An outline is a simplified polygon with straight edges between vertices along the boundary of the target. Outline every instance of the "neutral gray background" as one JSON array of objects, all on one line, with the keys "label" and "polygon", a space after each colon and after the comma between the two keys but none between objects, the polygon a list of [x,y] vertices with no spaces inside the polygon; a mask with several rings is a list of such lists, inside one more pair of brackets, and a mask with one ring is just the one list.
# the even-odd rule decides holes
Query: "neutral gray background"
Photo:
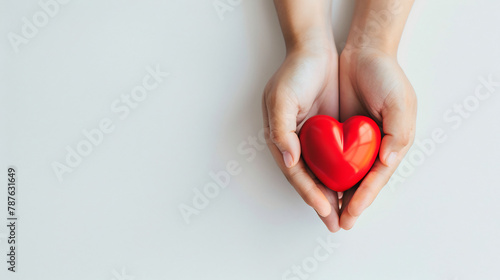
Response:
[{"label": "neutral gray background", "polygon": [[[30,20],[41,9],[36,0],[24,1],[0,0],[0,151],[1,181],[6,182],[6,166],[11,165],[18,167],[18,274],[7,273],[4,260],[0,266],[0,279],[137,279],[283,279],[287,270],[311,261],[320,239],[332,238],[338,248],[308,274],[309,279],[355,280],[360,279],[500,279],[500,225],[499,221],[500,121],[500,87],[494,87],[490,97],[481,101],[459,126],[443,117],[455,105],[471,99],[482,78],[500,81],[500,2],[492,0],[416,1],[401,42],[399,60],[414,86],[419,99],[417,140],[428,139],[435,128],[442,129],[448,137],[410,171],[404,169],[405,181],[388,185],[351,231],[329,234],[312,209],[305,205],[279,171],[267,150],[255,149],[255,158],[238,151],[240,144],[248,148],[248,137],[257,136],[261,127],[260,96],[265,83],[284,58],[284,46],[272,1],[262,0],[244,0],[219,17],[212,0],[196,1],[88,1],[74,0],[60,7],[60,11],[16,52],[8,39],[8,33],[22,34],[23,16]],[[96,128],[103,118],[111,118],[116,128],[60,183],[51,167],[52,162],[64,162],[67,146],[74,147],[83,139],[82,130]],[[178,209],[181,204],[191,205],[195,189],[201,190],[212,179],[208,173],[222,171],[230,160],[238,162],[242,170],[208,205],[186,223]],[[171,74],[123,121],[109,109],[113,101],[142,83],[147,67],[156,65]],[[334,4],[334,22],[337,44],[340,49],[345,41],[353,6],[350,0],[339,1]],[[5,218],[0,218],[0,260],[7,252]],[[0,217],[6,217],[6,183],[0,196]],[[421,155],[414,148],[409,154]]]}]

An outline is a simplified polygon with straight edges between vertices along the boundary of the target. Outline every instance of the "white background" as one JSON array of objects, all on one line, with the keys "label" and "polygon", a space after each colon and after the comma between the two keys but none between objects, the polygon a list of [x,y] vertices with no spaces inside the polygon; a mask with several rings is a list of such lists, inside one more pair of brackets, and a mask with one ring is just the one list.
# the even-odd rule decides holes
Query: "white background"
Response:
[{"label": "white background", "polygon": [[[303,202],[279,171],[268,151],[254,149],[255,157],[238,151],[238,146],[250,147],[248,137],[257,136],[261,126],[260,97],[265,84],[284,58],[284,45],[272,1],[245,0],[219,18],[212,0],[74,1],[60,7],[60,11],[16,52],[7,37],[10,32],[22,35],[23,17],[31,21],[34,14],[42,10],[36,1],[1,0],[0,5],[0,152],[1,179],[0,212],[0,279],[137,279],[281,279],[292,266],[311,262],[319,242],[330,237],[339,246],[307,274],[310,279],[500,279],[500,201],[499,196],[500,86],[459,124],[443,119],[446,112],[472,96],[482,77],[500,81],[500,2],[493,0],[416,1],[400,45],[399,60],[416,90],[419,101],[417,139],[427,139],[436,127],[445,131],[447,140],[439,145],[401,182],[385,188],[352,230],[330,234],[313,211]],[[95,129],[103,118],[110,118],[116,128],[71,172],[63,175],[63,182],[59,182],[51,166],[55,162],[65,163],[66,146],[74,147],[85,138],[81,130]],[[7,272],[6,186],[6,167],[14,164],[18,169],[18,273]],[[208,173],[222,171],[230,160],[237,161],[242,170],[208,205],[186,223],[178,209],[181,204],[192,205],[195,189],[201,190],[212,180]],[[142,83],[147,66],[157,66],[171,74],[123,121],[110,108],[113,101]],[[350,0],[338,1],[334,5],[334,27],[339,48],[345,40],[353,7]]]}]

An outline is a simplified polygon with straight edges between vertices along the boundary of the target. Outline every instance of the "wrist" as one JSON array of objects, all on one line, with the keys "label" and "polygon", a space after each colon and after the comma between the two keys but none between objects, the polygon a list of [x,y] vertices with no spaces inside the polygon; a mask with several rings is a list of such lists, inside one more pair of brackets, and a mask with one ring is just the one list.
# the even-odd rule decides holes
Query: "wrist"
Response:
[{"label": "wrist", "polygon": [[285,42],[287,53],[303,50],[314,51],[322,51],[326,49],[330,50],[334,46],[332,20],[332,0],[316,0],[312,1],[306,0],[274,0],[277,11],[280,24]]},{"label": "wrist", "polygon": [[336,53],[336,49],[334,40],[332,32],[329,34],[323,31],[313,30],[315,31],[310,31],[285,41],[286,45],[286,49],[287,55],[292,54],[290,53],[304,52],[321,54],[322,53]]},{"label": "wrist", "polygon": [[382,52],[395,57],[397,55],[398,47],[407,17],[413,4],[413,0],[396,1],[378,0],[357,0],[354,14],[348,38],[346,44],[346,49],[356,50],[365,48]]},{"label": "wrist", "polygon": [[380,50],[379,48],[367,47],[358,48],[354,49],[355,48],[350,48],[350,49],[346,46],[340,55],[340,59],[341,63],[346,63],[350,65],[355,68],[359,65],[364,63],[368,61],[381,61],[378,59],[391,60],[398,64],[397,55],[389,53],[384,50]]},{"label": "wrist", "polygon": [[372,36],[369,32],[365,32],[355,27],[350,33],[348,39],[344,48],[344,51],[351,52],[376,51],[384,53],[390,56],[396,57],[398,49],[399,43],[399,39],[385,35],[376,36]]}]

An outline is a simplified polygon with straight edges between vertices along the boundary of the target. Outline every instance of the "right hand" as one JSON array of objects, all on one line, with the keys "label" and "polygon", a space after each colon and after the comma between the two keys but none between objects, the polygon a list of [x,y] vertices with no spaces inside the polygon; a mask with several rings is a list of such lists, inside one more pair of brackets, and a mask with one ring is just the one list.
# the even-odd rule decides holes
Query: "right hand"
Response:
[{"label": "right hand", "polygon": [[308,169],[301,157],[301,150],[298,133],[304,121],[313,116],[319,114],[328,115],[338,119],[339,107],[338,55],[333,41],[325,46],[303,47],[289,50],[283,63],[266,85],[263,96],[263,116],[265,133],[268,146],[276,162],[285,176],[308,205],[314,208],[329,230],[334,233],[339,230],[339,217],[338,194],[320,183]]}]

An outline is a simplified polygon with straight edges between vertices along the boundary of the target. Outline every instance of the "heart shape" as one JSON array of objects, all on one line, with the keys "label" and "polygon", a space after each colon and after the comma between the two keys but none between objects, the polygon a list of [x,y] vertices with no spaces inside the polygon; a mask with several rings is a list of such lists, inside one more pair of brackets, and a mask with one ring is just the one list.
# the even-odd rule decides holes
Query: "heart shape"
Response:
[{"label": "heart shape", "polygon": [[302,156],[310,169],[323,184],[334,191],[344,191],[352,187],[364,177],[373,164],[378,154],[381,140],[381,135],[378,125],[371,119],[364,116],[353,116],[343,123],[338,122],[337,120],[329,116],[323,115],[317,115],[307,120],[304,124],[299,134],[302,152]]}]

